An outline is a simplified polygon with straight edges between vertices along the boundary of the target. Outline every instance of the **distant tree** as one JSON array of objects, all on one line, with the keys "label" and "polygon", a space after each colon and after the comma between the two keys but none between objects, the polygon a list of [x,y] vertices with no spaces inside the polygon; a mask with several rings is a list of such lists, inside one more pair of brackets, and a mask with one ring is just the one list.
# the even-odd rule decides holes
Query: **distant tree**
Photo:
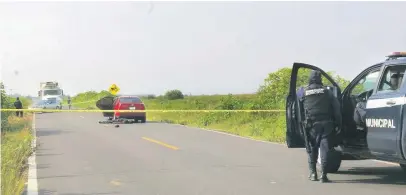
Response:
[{"label": "distant tree", "polygon": [[155,99],[157,97],[155,95],[151,94],[149,95],[147,95],[147,99]]},{"label": "distant tree", "polygon": [[170,90],[165,93],[164,97],[169,100],[184,99],[184,95],[183,94],[180,90],[176,89],[172,90]]},{"label": "distant tree", "polygon": [[[275,72],[269,73],[267,78],[265,78],[263,86],[262,84],[258,91],[259,98],[258,103],[263,109],[274,108],[282,109],[285,105],[285,99],[288,93],[291,78],[291,74],[292,68],[281,68]],[[311,70],[302,68],[298,70],[296,82],[296,88],[308,85],[309,77]],[[339,85],[342,90],[349,84],[349,81],[332,72],[327,72],[328,75]],[[324,85],[332,85],[324,76],[322,79]]]}]

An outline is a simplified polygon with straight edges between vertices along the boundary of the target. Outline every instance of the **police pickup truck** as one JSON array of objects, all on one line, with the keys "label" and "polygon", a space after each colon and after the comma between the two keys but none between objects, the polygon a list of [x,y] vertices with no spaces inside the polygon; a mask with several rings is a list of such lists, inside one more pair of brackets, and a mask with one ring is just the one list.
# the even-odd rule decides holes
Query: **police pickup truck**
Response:
[{"label": "police pickup truck", "polygon": [[[341,130],[334,138],[334,148],[329,152],[328,159],[328,173],[336,173],[340,167],[342,160],[360,160],[373,159],[395,163],[399,164],[406,173],[406,125],[405,121],[406,107],[406,85],[402,79],[406,69],[406,52],[394,52],[383,62],[373,65],[365,69],[352,80],[346,88],[342,91],[337,83],[325,72],[318,67],[302,63],[294,63],[292,68],[289,92],[286,101],[286,117],[287,125],[286,140],[288,148],[305,148],[304,130],[301,121],[303,121],[304,116],[302,103],[296,92],[299,69],[317,70],[321,72],[324,78],[333,84],[329,88],[339,100],[341,104],[342,118],[342,126]],[[363,117],[363,125],[359,125],[354,118],[356,114],[355,110],[360,109],[359,105],[363,103],[365,105],[361,111],[365,113]],[[392,80],[397,78],[397,82]]]}]

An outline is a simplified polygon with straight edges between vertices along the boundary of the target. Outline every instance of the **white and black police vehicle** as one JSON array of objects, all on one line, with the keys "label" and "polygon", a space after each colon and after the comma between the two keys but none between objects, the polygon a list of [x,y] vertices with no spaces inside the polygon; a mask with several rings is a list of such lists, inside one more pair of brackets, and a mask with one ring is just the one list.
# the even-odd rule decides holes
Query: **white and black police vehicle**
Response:
[{"label": "white and black police vehicle", "polygon": [[[315,66],[302,63],[294,63],[292,69],[289,93],[286,100],[286,115],[287,127],[286,140],[288,148],[305,148],[304,130],[301,122],[304,118],[303,107],[302,103],[296,92],[297,87],[296,84],[299,69],[303,69],[318,70],[333,85],[328,87],[336,96],[339,100],[341,104],[342,120],[342,127],[338,134],[334,137],[334,149],[328,153],[328,173],[336,173],[340,167],[342,160],[361,160],[372,159],[395,163],[399,164],[406,173],[406,85],[402,79],[406,69],[406,52],[395,52],[387,56],[386,60],[380,63],[368,67],[355,77],[345,89],[341,90],[339,86],[326,72]],[[363,121],[360,126],[353,117],[360,113],[364,113],[362,117]],[[391,80],[397,78],[397,82]],[[365,107],[359,107],[362,103]]]}]

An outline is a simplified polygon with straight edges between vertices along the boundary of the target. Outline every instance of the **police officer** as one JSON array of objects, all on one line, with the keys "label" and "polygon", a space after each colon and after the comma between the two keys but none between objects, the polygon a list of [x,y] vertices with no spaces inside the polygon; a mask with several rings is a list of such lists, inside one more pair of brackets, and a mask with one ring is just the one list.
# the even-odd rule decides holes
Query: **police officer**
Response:
[{"label": "police officer", "polygon": [[399,88],[400,78],[401,80],[400,74],[394,73],[396,74],[391,75],[390,82],[390,90],[397,90]]},{"label": "police officer", "polygon": [[332,147],[330,139],[334,134],[335,128],[341,128],[341,113],[339,103],[330,90],[323,86],[322,82],[321,73],[318,71],[313,71],[310,73],[309,84],[305,89],[303,99],[303,107],[305,111],[305,116],[307,120],[307,128],[306,129],[307,141],[309,145],[308,156],[308,160],[310,172],[309,179],[316,182],[318,180],[317,176],[316,165],[319,153],[319,147],[321,152],[321,170],[320,182],[329,182],[326,171],[327,163],[327,153]]},{"label": "police officer", "polygon": [[[20,97],[17,97],[15,102],[14,103],[15,108],[18,109],[22,109],[23,107],[22,103],[19,98]],[[23,117],[23,112],[21,111],[16,111],[16,116]]]},{"label": "police officer", "polygon": [[70,96],[68,96],[68,100],[67,101],[69,109],[70,111],[71,107],[71,100]]}]

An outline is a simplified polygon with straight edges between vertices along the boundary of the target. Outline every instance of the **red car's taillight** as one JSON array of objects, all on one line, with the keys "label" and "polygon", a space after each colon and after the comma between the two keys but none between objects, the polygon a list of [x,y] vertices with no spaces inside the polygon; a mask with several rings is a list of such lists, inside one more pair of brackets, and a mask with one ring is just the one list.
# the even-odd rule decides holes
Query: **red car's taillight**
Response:
[{"label": "red car's taillight", "polygon": [[145,108],[144,104],[140,103],[142,104],[136,104],[136,108],[140,110],[145,110]]}]

